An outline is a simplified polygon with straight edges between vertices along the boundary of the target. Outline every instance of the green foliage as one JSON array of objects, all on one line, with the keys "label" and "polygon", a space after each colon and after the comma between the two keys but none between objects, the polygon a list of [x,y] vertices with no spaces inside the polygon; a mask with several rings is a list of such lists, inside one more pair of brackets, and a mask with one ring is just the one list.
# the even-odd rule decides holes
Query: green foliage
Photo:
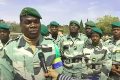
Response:
[{"label": "green foliage", "polygon": [[64,25],[63,28],[64,32],[63,30],[64,34],[69,34],[69,29],[68,25]]},{"label": "green foliage", "polygon": [[10,26],[10,31],[13,32],[20,33],[21,32],[21,28],[19,24],[15,22],[7,22]]},{"label": "green foliage", "polygon": [[85,28],[84,28],[82,20],[80,22],[80,32],[83,33],[85,32]]},{"label": "green foliage", "polygon": [[101,29],[105,35],[105,33],[109,33],[110,35],[111,31],[111,23],[114,22],[119,21],[119,19],[120,18],[116,17],[110,15],[106,15],[97,19],[97,23],[96,23],[99,28],[101,28]]}]

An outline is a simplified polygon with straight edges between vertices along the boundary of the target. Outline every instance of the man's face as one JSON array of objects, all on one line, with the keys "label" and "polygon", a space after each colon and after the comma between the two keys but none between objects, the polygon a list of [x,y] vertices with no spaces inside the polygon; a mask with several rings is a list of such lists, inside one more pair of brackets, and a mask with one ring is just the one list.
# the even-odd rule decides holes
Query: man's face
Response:
[{"label": "man's face", "polygon": [[50,33],[53,34],[58,34],[58,27],[54,26],[50,26]]},{"label": "man's face", "polygon": [[26,17],[22,17],[20,24],[21,25],[22,33],[27,37],[31,39],[34,39],[38,37],[40,32],[39,33],[40,25],[40,19],[37,18],[32,16],[24,16]]},{"label": "man's face", "polygon": [[100,39],[100,35],[97,33],[92,33],[91,36],[92,43],[99,43]]},{"label": "man's face", "polygon": [[77,25],[73,23],[74,24],[70,24],[69,27],[70,33],[78,33],[79,31],[79,29]]},{"label": "man's face", "polygon": [[92,32],[91,27],[87,26],[86,26],[85,31],[86,35],[92,34],[90,33]]},{"label": "man's face", "polygon": [[0,29],[0,39],[3,41],[9,40],[9,36],[10,32],[9,30]]},{"label": "man's face", "polygon": [[119,27],[116,27],[112,28],[112,33],[115,38],[119,38],[120,40],[120,28]]}]

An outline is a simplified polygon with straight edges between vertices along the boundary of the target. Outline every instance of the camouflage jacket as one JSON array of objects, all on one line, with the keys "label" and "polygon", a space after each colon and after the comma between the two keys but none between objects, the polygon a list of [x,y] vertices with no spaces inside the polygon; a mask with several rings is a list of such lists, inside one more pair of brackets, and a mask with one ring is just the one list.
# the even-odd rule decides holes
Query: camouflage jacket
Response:
[{"label": "camouflage jacket", "polygon": [[13,74],[13,67],[11,66],[11,62],[9,58],[8,58],[4,52],[4,48],[8,45],[9,41],[11,41],[11,39],[3,46],[2,42],[1,45],[2,45],[0,49],[0,80],[13,80],[13,77],[14,79],[12,72]]},{"label": "camouflage jacket", "polygon": [[93,46],[92,43],[93,42],[88,43],[84,49],[83,50],[84,55],[84,59],[87,69],[84,73],[87,74],[87,77],[94,75],[97,75],[98,73],[99,77],[100,75],[99,80],[107,80],[107,79],[109,75],[109,73],[111,69],[112,64],[111,55],[109,54],[111,54],[107,47],[104,46],[101,41],[100,42],[97,46]]},{"label": "camouflage jacket", "polygon": [[[63,71],[65,72],[73,73],[77,74],[75,73],[80,73],[81,71],[80,72],[82,65],[81,67],[82,62],[81,64],[82,60],[83,54],[82,52],[85,41],[86,43],[87,38],[84,34],[80,33],[76,36],[78,37],[73,38],[69,35],[64,36],[63,40],[61,41],[61,45],[60,46],[62,58],[64,64],[64,68],[67,69]],[[66,74],[68,73],[64,73]],[[80,77],[80,74],[79,75]]]},{"label": "camouflage jacket", "polygon": [[113,38],[108,40],[103,44],[107,47],[109,47],[107,48],[111,51],[112,59],[112,60],[116,62],[120,62],[120,40],[115,41]]},{"label": "camouflage jacket", "polygon": [[52,35],[50,34],[46,37],[50,39],[60,48],[60,44],[63,38],[64,37],[59,35],[58,34],[57,39],[52,38]]},{"label": "camouflage jacket", "polygon": [[[30,48],[28,43],[27,43],[23,37],[23,36],[22,34],[19,38],[12,41],[5,47],[5,53],[9,58],[12,62],[12,65],[14,73],[14,79],[17,80],[46,80],[46,78],[44,76],[44,71],[40,63],[40,61],[38,57],[38,53],[39,54],[42,52],[44,54],[46,63],[46,66],[49,67],[53,65],[54,68],[54,61],[56,58],[55,46],[53,42],[49,39],[43,39],[41,36],[40,39],[37,44],[35,50],[35,52],[33,52],[31,48]],[[61,68],[62,65],[60,63],[60,66],[57,66],[56,70]]]},{"label": "camouflage jacket", "polygon": [[80,33],[79,33],[76,38],[73,38],[69,35],[64,36],[62,41],[61,42],[60,48],[62,52],[63,55],[67,57],[72,57],[83,54],[81,53],[85,43],[87,40],[88,39],[84,34]]}]

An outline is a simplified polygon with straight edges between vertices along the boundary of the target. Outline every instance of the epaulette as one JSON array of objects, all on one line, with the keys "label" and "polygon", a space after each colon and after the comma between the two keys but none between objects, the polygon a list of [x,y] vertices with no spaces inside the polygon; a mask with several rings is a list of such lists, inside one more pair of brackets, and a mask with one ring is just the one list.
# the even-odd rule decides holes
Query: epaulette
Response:
[{"label": "epaulette", "polygon": [[44,37],[45,40],[52,40],[52,38],[48,37]]},{"label": "epaulette", "polygon": [[17,38],[11,39],[4,45],[7,45],[12,42],[14,41],[18,41],[19,39],[19,37],[15,37]]},{"label": "epaulette", "polygon": [[11,40],[14,41],[18,41],[20,37],[21,36],[17,37]]}]

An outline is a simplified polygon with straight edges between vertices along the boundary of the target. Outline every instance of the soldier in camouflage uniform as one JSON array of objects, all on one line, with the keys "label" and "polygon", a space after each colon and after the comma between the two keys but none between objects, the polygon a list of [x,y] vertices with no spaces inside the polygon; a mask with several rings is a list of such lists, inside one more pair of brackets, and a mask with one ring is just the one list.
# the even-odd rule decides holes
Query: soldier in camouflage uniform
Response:
[{"label": "soldier in camouflage uniform", "polygon": [[85,47],[83,50],[84,55],[84,59],[86,66],[86,71],[84,71],[83,76],[85,79],[96,80],[107,80],[107,79],[109,75],[109,73],[111,69],[112,60],[109,58],[112,58],[108,55],[110,55],[110,51],[106,48],[108,47],[103,46],[100,40],[102,36],[102,32],[99,28],[95,27],[93,28],[92,29],[91,38],[92,42],[89,42]]},{"label": "soldier in camouflage uniform", "polygon": [[110,75],[110,80],[120,80],[120,22],[113,22],[112,25],[112,32],[113,36],[109,41],[108,39],[105,43],[105,46],[107,46],[111,52],[112,58],[112,67]]},{"label": "soldier in camouflage uniform", "polygon": [[2,48],[9,40],[10,39],[9,34],[10,34],[9,27],[7,24],[8,23],[0,23],[0,42],[1,48],[0,49],[2,49]]},{"label": "soldier in camouflage uniform", "polygon": [[[13,68],[10,66],[10,63],[7,62],[7,60],[10,60],[7,57],[6,58],[4,58],[5,57],[5,54],[4,54],[4,49],[7,45],[8,42],[9,42],[10,40],[9,40],[9,34],[10,34],[9,27],[6,23],[0,23],[0,37],[1,37],[1,48],[0,48],[0,80],[13,80],[13,75],[12,76]],[[7,59],[6,59],[7,58]]]},{"label": "soldier in camouflage uniform", "polygon": [[5,54],[8,56],[12,63],[12,65],[14,72],[14,80],[51,80],[51,78],[45,78],[44,73],[45,72],[44,69],[40,63],[41,62],[38,57],[38,54],[40,54],[41,56],[42,52],[45,57],[45,62],[47,67],[51,67],[56,70],[59,70],[62,65],[62,62],[60,62],[54,63],[54,60],[59,57],[59,50],[53,42],[49,39],[45,39],[41,36],[39,31],[41,23],[40,25],[40,21],[41,17],[40,15],[34,8],[26,7],[21,11],[20,18],[20,24],[23,35],[22,35],[18,38],[14,40],[13,40],[6,46],[5,50]]},{"label": "soldier in camouflage uniform", "polygon": [[[54,21],[51,21],[49,25],[50,33],[47,37],[48,38],[52,40],[54,44],[58,45],[55,47],[58,47],[60,50],[60,43],[62,40],[62,38],[63,36],[58,35],[58,31],[60,26],[58,22]],[[56,60],[54,60],[54,63],[58,62],[58,61],[62,59],[60,58],[56,58]],[[63,68],[62,66],[59,72],[62,73]],[[60,54],[59,56],[61,56]]]},{"label": "soldier in camouflage uniform", "polygon": [[90,38],[91,37],[92,29],[92,28],[97,26],[96,25],[93,21],[87,21],[85,24],[85,32],[87,37]]},{"label": "soldier in camouflage uniform", "polygon": [[51,21],[49,25],[50,31],[50,33],[48,37],[52,39],[55,44],[58,45],[59,49],[60,47],[60,41],[61,41],[63,36],[58,35],[58,31],[59,27],[60,26],[58,22],[54,21]]},{"label": "soldier in camouflage uniform", "polygon": [[82,66],[82,58],[83,56],[82,51],[84,44],[84,43],[87,39],[87,38],[84,34],[80,33],[79,32],[80,27],[78,22],[74,20],[73,20],[71,21],[70,21],[69,25],[69,29],[70,33],[68,35],[64,36],[63,41],[61,41],[61,47],[60,45],[61,51],[61,53],[64,66],[63,73],[64,74],[69,75],[67,76],[79,77],[80,80],[81,76],[81,73],[83,64]]},{"label": "soldier in camouflage uniform", "polygon": [[85,24],[85,33],[88,38],[89,39],[85,42],[85,46],[91,42],[92,42],[91,39],[92,28],[97,26],[96,25],[93,21],[87,21]]}]

